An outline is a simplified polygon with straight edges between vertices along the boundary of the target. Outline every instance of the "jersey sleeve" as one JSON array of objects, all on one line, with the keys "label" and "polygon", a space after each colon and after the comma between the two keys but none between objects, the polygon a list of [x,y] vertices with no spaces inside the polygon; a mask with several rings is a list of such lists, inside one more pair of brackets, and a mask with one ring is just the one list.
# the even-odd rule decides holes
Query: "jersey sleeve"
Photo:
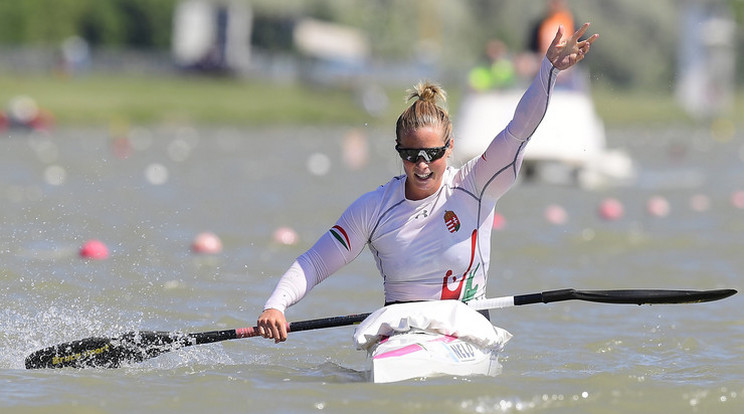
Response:
[{"label": "jersey sleeve", "polygon": [[298,257],[281,278],[272,294],[265,304],[264,309],[274,308],[283,312],[290,306],[301,300],[311,289],[357,257],[368,242],[370,231],[368,202],[369,196],[363,196],[351,205],[342,215],[333,227],[323,234],[311,248]]},{"label": "jersey sleeve", "polygon": [[510,188],[516,180],[524,154],[524,148],[544,117],[559,70],[554,67],[547,58],[543,58],[539,72],[518,103],[513,118],[502,132],[497,134],[482,156],[475,158],[465,165],[463,171],[471,176],[476,192],[485,197],[498,198]]}]

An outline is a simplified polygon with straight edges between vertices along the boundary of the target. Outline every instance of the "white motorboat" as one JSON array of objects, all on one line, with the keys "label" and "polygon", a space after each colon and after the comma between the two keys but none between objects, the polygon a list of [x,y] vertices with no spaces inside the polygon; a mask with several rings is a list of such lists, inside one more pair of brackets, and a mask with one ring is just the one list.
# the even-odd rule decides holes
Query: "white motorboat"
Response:
[{"label": "white motorboat", "polygon": [[[557,87],[553,92],[548,110],[525,151],[522,177],[560,184],[576,184],[588,188],[626,183],[635,177],[633,163],[627,154],[617,149],[608,149],[606,145],[604,124],[595,112],[591,97],[584,91]],[[510,89],[467,94],[464,98],[455,121],[455,159],[462,163],[482,154],[494,136],[508,124],[524,91],[516,89]]]},{"label": "white motorboat", "polygon": [[387,383],[412,379],[449,376],[497,375],[502,369],[497,357],[511,336],[506,330],[492,325],[483,315],[459,301],[434,301],[391,305],[374,312],[358,326],[354,335],[357,347],[367,351],[367,364],[369,379],[376,383]]}]

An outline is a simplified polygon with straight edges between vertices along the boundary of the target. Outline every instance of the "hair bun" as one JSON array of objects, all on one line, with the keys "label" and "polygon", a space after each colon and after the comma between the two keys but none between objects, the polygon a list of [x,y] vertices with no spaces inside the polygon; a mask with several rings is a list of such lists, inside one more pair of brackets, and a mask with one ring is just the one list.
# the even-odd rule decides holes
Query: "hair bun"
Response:
[{"label": "hair bun", "polygon": [[437,101],[446,102],[446,93],[440,85],[426,81],[424,82],[420,82],[415,86],[413,90],[409,90],[409,92],[407,101],[415,98],[423,102],[437,104]]}]

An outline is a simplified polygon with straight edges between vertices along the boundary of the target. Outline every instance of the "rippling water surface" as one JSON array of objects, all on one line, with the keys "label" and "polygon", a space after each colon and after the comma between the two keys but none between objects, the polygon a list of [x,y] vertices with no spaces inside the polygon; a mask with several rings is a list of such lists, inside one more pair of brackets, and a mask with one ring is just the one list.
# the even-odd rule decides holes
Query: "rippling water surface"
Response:
[{"label": "rippling water surface", "polygon": [[[491,311],[493,321],[514,334],[502,357],[503,371],[498,377],[441,378],[382,385],[365,383],[363,354],[353,348],[350,327],[296,333],[281,346],[257,338],[193,347],[116,370],[24,370],[24,356],[42,347],[90,336],[113,336],[135,329],[203,331],[252,325],[274,283],[290,262],[325,231],[353,199],[402,171],[391,147],[391,131],[331,129],[248,129],[163,127],[131,130],[128,142],[111,138],[107,129],[66,129],[47,134],[13,133],[0,138],[0,385],[1,412],[109,413],[148,412],[333,412],[342,413],[665,412],[738,413],[744,409],[744,294],[707,304],[638,307],[568,302]],[[727,287],[740,289],[744,257],[744,210],[732,203],[732,195],[744,189],[744,135],[714,139],[706,129],[658,128],[609,131],[611,144],[625,146],[639,165],[638,181],[629,186],[592,191],[520,182],[497,206],[506,226],[494,233],[489,295],[493,297],[567,287],[598,289],[638,287],[709,289]],[[381,283],[370,254],[366,252],[288,311],[290,321],[372,311],[382,303]],[[217,255],[196,255],[189,249],[194,236],[206,230],[218,234],[225,248]],[[101,239],[111,251],[107,260],[82,260],[77,250],[88,239]],[[624,203],[624,215],[615,222],[604,221],[596,214],[599,203],[610,196]],[[671,208],[666,217],[648,215],[645,205],[652,196],[665,197]],[[559,225],[548,222],[544,212],[551,204],[565,208],[569,221]],[[297,233],[297,243],[284,245],[274,235],[283,226]],[[348,156],[346,148],[367,148],[367,163]]]}]

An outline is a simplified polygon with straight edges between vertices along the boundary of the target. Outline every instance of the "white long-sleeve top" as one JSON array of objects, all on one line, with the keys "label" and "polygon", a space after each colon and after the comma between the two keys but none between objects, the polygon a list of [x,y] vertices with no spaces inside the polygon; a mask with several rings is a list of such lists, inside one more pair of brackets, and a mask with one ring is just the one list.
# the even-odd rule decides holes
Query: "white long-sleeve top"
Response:
[{"label": "white long-sleeve top", "polygon": [[294,262],[282,277],[265,305],[265,309],[272,308],[282,311],[302,299],[309,290],[358,256],[367,245],[371,251],[383,280],[386,303],[426,300],[457,299],[465,302],[485,296],[490,254],[490,241],[496,202],[515,182],[522,162],[525,146],[544,117],[558,72],[548,60],[544,58],[540,71],[519,102],[512,120],[493,140],[484,153],[459,168],[447,167],[439,190],[423,200],[410,200],[405,197],[405,175],[395,177],[375,190],[364,194],[349,206],[332,228]]}]

